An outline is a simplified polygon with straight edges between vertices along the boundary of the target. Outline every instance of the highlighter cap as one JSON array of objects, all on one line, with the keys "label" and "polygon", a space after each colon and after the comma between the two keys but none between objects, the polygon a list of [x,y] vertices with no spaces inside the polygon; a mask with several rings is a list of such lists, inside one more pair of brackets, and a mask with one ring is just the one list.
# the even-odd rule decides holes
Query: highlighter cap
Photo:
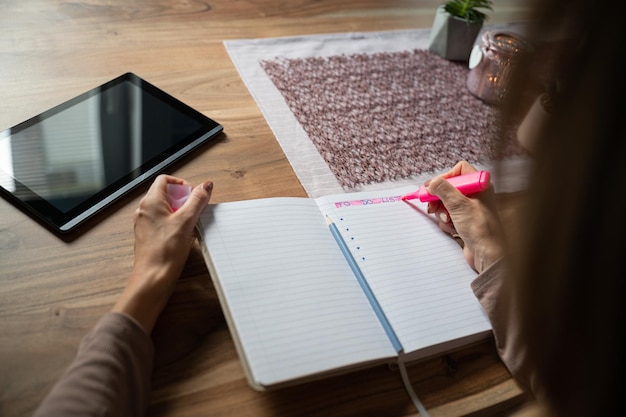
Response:
[{"label": "highlighter cap", "polygon": [[[483,191],[489,187],[490,183],[490,173],[487,171],[479,171],[472,173],[449,178],[446,180],[465,195],[469,195]],[[437,201],[439,198],[427,192],[425,186],[422,185],[418,191],[417,196],[421,202]]]},{"label": "highlighter cap", "polygon": [[173,211],[178,210],[185,202],[189,196],[192,190],[191,186],[187,185],[179,184],[167,184],[167,196],[168,202]]}]

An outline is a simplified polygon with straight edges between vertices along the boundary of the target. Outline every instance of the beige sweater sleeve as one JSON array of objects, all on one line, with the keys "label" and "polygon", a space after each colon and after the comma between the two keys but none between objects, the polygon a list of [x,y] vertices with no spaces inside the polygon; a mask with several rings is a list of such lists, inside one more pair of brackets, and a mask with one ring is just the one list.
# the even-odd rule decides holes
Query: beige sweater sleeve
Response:
[{"label": "beige sweater sleeve", "polygon": [[151,387],[150,383],[153,363],[154,349],[150,337],[135,320],[121,313],[108,313],[101,318],[94,327],[82,340],[75,359],[35,412],[35,417],[46,416],[143,416],[149,401]]},{"label": "beige sweater sleeve", "polygon": [[540,388],[536,386],[532,364],[528,364],[526,348],[520,339],[519,325],[517,319],[519,311],[505,284],[505,273],[504,260],[500,259],[479,275],[471,284],[472,289],[490,319],[498,353],[512,375],[523,389],[537,395]]}]

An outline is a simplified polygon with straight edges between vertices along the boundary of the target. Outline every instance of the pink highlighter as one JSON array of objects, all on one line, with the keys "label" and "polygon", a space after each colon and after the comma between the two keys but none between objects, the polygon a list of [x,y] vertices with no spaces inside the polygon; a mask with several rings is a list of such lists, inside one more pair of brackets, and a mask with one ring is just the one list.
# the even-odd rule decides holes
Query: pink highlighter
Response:
[{"label": "pink highlighter", "polygon": [[167,184],[167,196],[168,202],[170,206],[174,212],[178,210],[185,202],[191,193],[192,187],[188,185],[178,184]]},{"label": "pink highlighter", "polygon": [[[487,171],[476,171],[478,172],[447,178],[447,181],[465,195],[468,195],[480,192],[488,188],[490,183],[490,173]],[[423,202],[439,201],[438,197],[428,193],[424,185],[422,185],[418,191],[413,193],[407,194],[401,197],[402,201],[414,199],[418,199]]]}]

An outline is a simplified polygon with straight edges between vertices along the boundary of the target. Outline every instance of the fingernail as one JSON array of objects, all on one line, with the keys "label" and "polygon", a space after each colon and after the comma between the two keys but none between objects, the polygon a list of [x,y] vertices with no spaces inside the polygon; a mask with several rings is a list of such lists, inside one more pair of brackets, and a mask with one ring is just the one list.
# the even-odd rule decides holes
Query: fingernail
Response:
[{"label": "fingernail", "polygon": [[442,212],[440,213],[439,214],[439,218],[441,222],[447,223],[449,220],[449,218],[447,214],[443,212]]}]

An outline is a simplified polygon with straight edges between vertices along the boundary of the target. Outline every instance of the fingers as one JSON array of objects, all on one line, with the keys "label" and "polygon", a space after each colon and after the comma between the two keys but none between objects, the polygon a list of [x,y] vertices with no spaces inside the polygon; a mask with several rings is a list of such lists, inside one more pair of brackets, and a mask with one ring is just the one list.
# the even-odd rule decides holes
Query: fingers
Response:
[{"label": "fingers", "polygon": [[[446,179],[476,172],[478,171],[468,162],[464,160],[459,162],[452,168],[450,170],[431,179],[426,181],[424,185],[430,193],[438,196],[444,203],[446,206],[446,199],[442,199],[441,195],[437,194],[436,190],[444,181]],[[428,204],[428,213],[436,213],[442,202],[433,202]],[[445,195],[451,198],[450,196],[457,196],[461,194],[460,192],[450,194],[449,190],[451,186],[447,188],[444,184],[444,188],[438,192],[446,193]]]},{"label": "fingers", "polygon": [[446,180],[447,178],[476,172],[476,169],[466,161],[461,161],[447,172],[425,182],[425,185],[428,192],[439,197],[440,201],[428,202],[428,213],[434,214],[438,220],[440,228],[445,232],[450,233],[457,233],[452,218],[457,214],[468,204],[468,198]]},{"label": "fingers", "polygon": [[460,175],[470,174],[478,171],[464,160],[454,166],[451,170],[425,183],[425,187],[429,193],[437,196],[441,200],[428,203],[428,212],[436,216],[439,226],[443,231],[461,239],[464,255],[469,265],[478,272],[482,271],[502,256],[499,229],[500,225],[497,211],[493,202],[494,192],[491,187],[474,196],[465,196],[446,179]]},{"label": "fingers", "polygon": [[477,169],[472,166],[469,162],[465,161],[460,161],[449,171],[442,176],[448,178],[455,176],[468,174],[472,173],[477,172]]},{"label": "fingers", "polygon": [[450,235],[457,234],[457,231],[453,223],[450,221],[445,222],[439,221],[439,226],[442,231]]},{"label": "fingers", "polygon": [[166,194],[166,188],[167,184],[184,184],[185,181],[176,177],[170,175],[162,174],[157,176],[146,194],[161,193]]},{"label": "fingers", "polygon": [[[213,184],[210,180],[193,188],[190,194],[178,209],[173,211],[175,215],[185,217],[195,223],[208,203],[212,194]],[[151,199],[161,199],[167,203],[167,184],[189,185],[186,181],[170,175],[162,174],[155,178],[155,180],[148,191],[146,198]]]},{"label": "fingers", "polygon": [[208,181],[193,188],[184,202],[172,215],[179,219],[181,221],[180,226],[184,233],[190,233],[197,223],[202,212],[206,207],[210,199],[213,188],[213,182]]},{"label": "fingers", "polygon": [[[442,176],[438,176],[430,181],[430,182],[426,187],[429,193],[437,196],[448,211],[454,211],[455,208],[463,204],[466,197],[457,189],[452,185]],[[439,208],[435,208],[435,212],[437,212]]]},{"label": "fingers", "polygon": [[[467,198],[446,180],[453,177],[469,174],[477,172],[477,169],[466,161],[460,161],[449,171],[434,178],[428,181],[424,185],[429,193],[437,196],[441,201],[436,204],[443,205],[449,211],[454,211],[454,207],[462,206],[467,203]],[[429,212],[437,213],[440,211],[439,207],[434,204],[429,204]]]},{"label": "fingers", "polygon": [[160,182],[164,181],[166,185],[167,183],[174,184],[185,184],[185,180],[178,178],[177,177],[165,174],[160,174],[162,175],[159,175],[155,181],[155,182],[159,181]]},{"label": "fingers", "polygon": [[429,203],[428,208],[428,214],[434,214],[438,221],[439,227],[445,232],[449,234],[456,234],[456,229],[452,221],[452,219],[447,209],[440,201]]},{"label": "fingers", "polygon": [[449,215],[445,207],[440,200],[436,200],[438,201],[429,202],[427,208],[427,213],[434,214],[436,218],[440,221],[445,223],[450,221]]},{"label": "fingers", "polygon": [[213,188],[213,181],[208,181],[195,187],[192,191],[187,200],[181,209],[185,212],[190,213],[193,218],[197,219],[206,206],[210,200]]}]

